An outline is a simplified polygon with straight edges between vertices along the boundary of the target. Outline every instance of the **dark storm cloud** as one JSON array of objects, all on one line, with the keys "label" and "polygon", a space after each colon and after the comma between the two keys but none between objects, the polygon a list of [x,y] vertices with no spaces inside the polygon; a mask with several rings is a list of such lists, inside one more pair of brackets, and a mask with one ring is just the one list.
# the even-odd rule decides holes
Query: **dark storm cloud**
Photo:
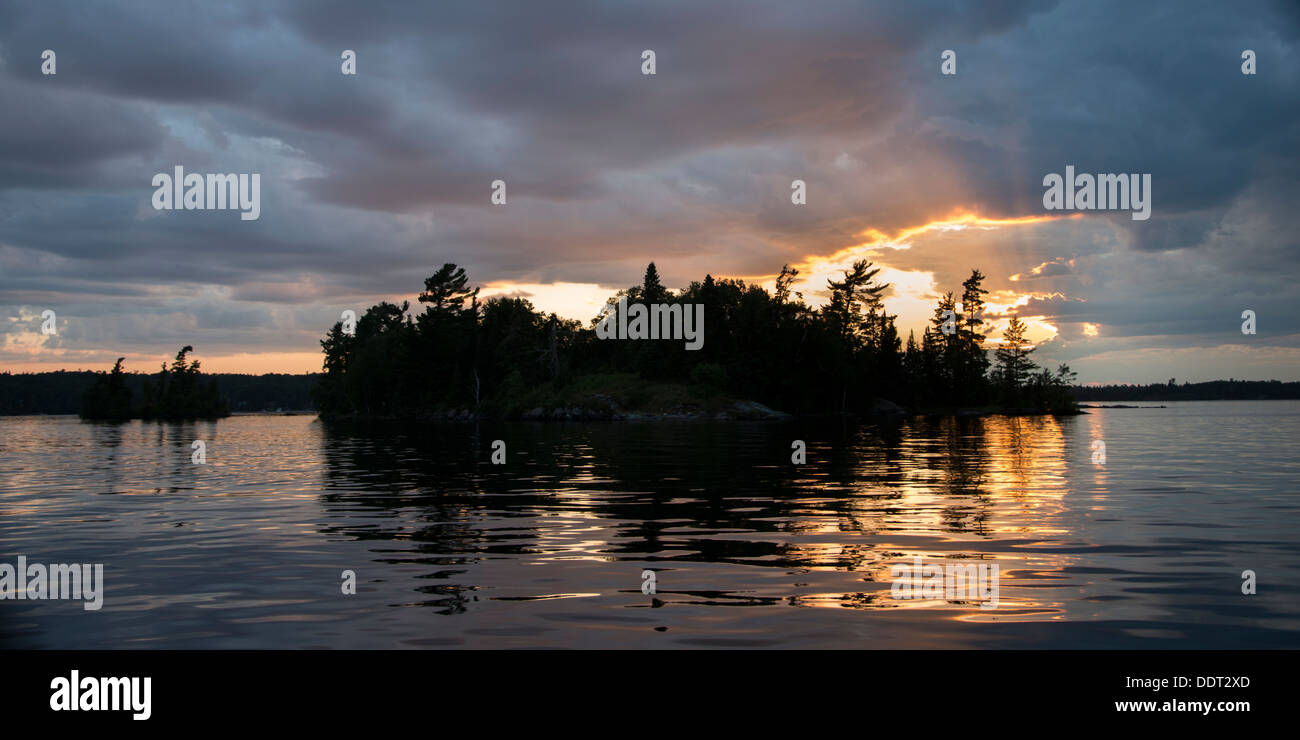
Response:
[{"label": "dark storm cloud", "polygon": [[[1043,175],[1062,171],[1151,173],[1154,188],[1151,220],[1095,213],[1088,226],[997,232],[982,240],[936,241],[879,257],[897,268],[929,271],[945,286],[984,264],[993,288],[1062,294],[1031,305],[1064,327],[1097,322],[1119,337],[1141,333],[1200,338],[1247,298],[1284,317],[1300,310],[1290,286],[1300,275],[1295,199],[1300,151],[1300,14],[1293,3],[789,2],[356,3],[332,2],[0,3],[0,302],[10,307],[74,303],[107,322],[168,310],[233,346],[286,348],[275,336],[311,336],[345,305],[415,293],[423,275],[446,260],[466,264],[478,281],[629,283],[655,258],[668,285],[683,285],[704,273],[754,275],[860,243],[863,230],[897,231],[965,209],[1000,218],[1042,214]],[[157,212],[149,204],[151,176],[180,164],[192,172],[261,172],[262,218],[244,223],[234,213]],[[788,203],[791,178],[807,181],[810,202],[796,209]],[[358,51],[358,76],[338,74],[342,49]],[[1248,47],[1258,54],[1259,75],[1240,74],[1240,52]],[[939,53],[958,51],[958,75],[938,75]],[[507,181],[509,206],[487,204],[494,179]],[[58,75],[40,75],[40,52],[58,51]],[[656,50],[658,75],[640,75],[641,50]],[[301,307],[302,328],[283,323],[287,306]]]},{"label": "dark storm cloud", "polygon": [[165,134],[164,130],[147,114],[119,101],[100,97],[51,93],[8,79],[0,78],[0,163],[0,190],[11,188],[77,188],[100,185],[115,178],[105,170],[104,164],[121,158],[147,153],[158,146]]}]

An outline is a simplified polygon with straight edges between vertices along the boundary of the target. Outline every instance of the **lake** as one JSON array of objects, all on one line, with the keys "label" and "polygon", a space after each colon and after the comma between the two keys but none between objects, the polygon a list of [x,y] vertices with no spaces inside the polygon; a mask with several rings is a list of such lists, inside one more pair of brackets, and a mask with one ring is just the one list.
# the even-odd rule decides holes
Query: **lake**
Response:
[{"label": "lake", "polygon": [[[238,416],[214,422],[93,424],[70,417],[0,417],[0,563],[103,563],[103,606],[89,612],[76,600],[0,600],[0,644],[14,648],[1300,648],[1300,402],[1181,402],[1165,408],[1097,409],[1076,417],[918,418],[882,425],[834,420],[731,423],[607,422],[495,422],[390,426],[323,423],[312,416]],[[894,593],[896,565],[921,562],[997,564],[997,602]],[[806,443],[806,463],[791,463],[793,440]],[[505,442],[504,465],[492,464],[494,439]],[[205,463],[192,463],[194,440],[204,441]],[[1245,570],[1254,571],[1256,594],[1243,594]],[[353,571],[356,593],[345,595],[343,571]]]}]

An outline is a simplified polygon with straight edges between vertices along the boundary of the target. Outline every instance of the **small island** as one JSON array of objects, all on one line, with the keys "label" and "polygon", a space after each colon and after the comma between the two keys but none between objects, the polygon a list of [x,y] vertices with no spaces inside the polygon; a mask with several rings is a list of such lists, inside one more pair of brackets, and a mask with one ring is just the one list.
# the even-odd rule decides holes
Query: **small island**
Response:
[{"label": "small island", "polygon": [[[913,333],[904,344],[881,298],[888,285],[875,280],[881,269],[862,259],[827,286],[831,300],[815,309],[791,289],[799,270],[783,267],[772,291],[743,280],[706,277],[675,293],[661,284],[656,266],[650,262],[641,283],[617,292],[588,324],[537,311],[526,298],[501,296],[480,300],[464,269],[448,262],[428,279],[416,299],[424,311],[413,312],[409,301],[373,305],[349,327],[338,321],[321,342],[325,367],[313,397],[323,419],[470,419],[474,418],[585,419],[695,418],[741,419],[840,414],[871,416],[962,413],[1080,414],[1070,389],[1076,374],[1063,364],[1053,372],[1033,364],[1025,324],[1013,316],[995,351],[985,350],[984,276],[976,269],[963,284],[959,300],[950,292],[941,297],[919,343]],[[702,343],[695,350],[674,339],[606,339],[619,311],[640,303],[640,315],[666,314],[676,305],[683,316],[703,305]]]},{"label": "small island", "polygon": [[177,354],[170,368],[164,363],[155,378],[144,381],[142,397],[137,403],[130,388],[123,367],[124,358],[118,358],[111,371],[97,373],[93,383],[83,396],[80,413],[81,419],[101,421],[125,421],[134,419],[174,421],[223,418],[231,415],[228,406],[221,397],[214,380],[202,381],[199,361],[188,361],[187,356],[194,348],[187,344]]}]

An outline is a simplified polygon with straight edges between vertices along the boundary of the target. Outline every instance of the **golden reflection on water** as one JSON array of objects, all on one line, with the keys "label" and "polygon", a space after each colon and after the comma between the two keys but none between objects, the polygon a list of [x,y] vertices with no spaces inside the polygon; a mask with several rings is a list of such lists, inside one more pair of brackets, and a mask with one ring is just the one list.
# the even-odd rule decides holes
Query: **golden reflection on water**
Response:
[{"label": "golden reflection on water", "polygon": [[[1063,619],[1067,595],[1053,588],[1069,580],[1062,570],[1078,560],[1074,555],[1051,551],[1053,543],[1071,535],[1065,520],[1068,466],[1065,433],[1056,417],[993,417],[964,421],[950,418],[938,423],[940,434],[906,433],[890,460],[878,450],[862,450],[854,477],[859,481],[847,503],[839,506],[837,518],[791,522],[790,530],[805,536],[862,533],[867,539],[805,543],[794,546],[787,556],[813,569],[846,569],[862,574],[862,591],[801,595],[800,605],[821,607],[935,609],[959,610],[952,618],[969,621],[1017,621]],[[928,565],[980,563],[999,565],[997,609],[982,609],[977,601],[943,598],[893,598],[891,569],[897,564],[909,564],[919,557]]]},{"label": "golden reflection on water", "polygon": [[[1078,558],[1052,549],[1071,534],[1064,519],[1068,474],[1067,435],[1056,417],[994,417],[904,423],[896,439],[886,441],[867,434],[845,448],[846,466],[812,466],[789,483],[798,496],[779,498],[752,494],[722,498],[731,513],[743,516],[741,526],[702,535],[699,521],[658,519],[665,561],[690,555],[692,538],[774,544],[777,554],[733,558],[752,565],[778,565],[839,578],[819,582],[822,586],[845,582],[842,576],[852,574],[852,590],[821,590],[762,594],[762,587],[736,590],[769,599],[777,598],[797,606],[872,609],[915,609],[952,610],[952,619],[1015,621],[1063,619],[1070,596],[1059,587],[1070,580],[1062,571]],[[613,545],[640,522],[610,520],[609,503],[652,495],[649,491],[610,490],[601,484],[620,481],[602,467],[600,450],[577,443],[563,453],[565,474],[561,480],[523,479],[538,487],[514,490],[546,495],[548,504],[528,509],[530,550],[524,561],[534,566],[563,561],[618,561]],[[893,598],[891,568],[918,557],[927,564],[980,563],[998,565],[997,609],[982,609],[978,601],[960,598]],[[780,504],[775,516],[764,516],[763,504]],[[705,500],[672,498],[670,504]]]}]

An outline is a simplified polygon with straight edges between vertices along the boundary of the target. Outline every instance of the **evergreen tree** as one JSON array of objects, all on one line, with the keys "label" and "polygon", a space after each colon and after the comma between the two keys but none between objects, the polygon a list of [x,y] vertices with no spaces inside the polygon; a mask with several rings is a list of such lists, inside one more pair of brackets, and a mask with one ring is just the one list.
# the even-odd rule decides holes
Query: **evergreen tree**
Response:
[{"label": "evergreen tree", "polygon": [[1003,343],[995,352],[1000,378],[1004,388],[1007,402],[1016,402],[1020,397],[1020,391],[1036,368],[1028,356],[1036,349],[1031,347],[1025,336],[1027,326],[1014,315],[1003,335]]},{"label": "evergreen tree", "polygon": [[880,349],[880,315],[883,311],[881,295],[888,285],[875,282],[875,278],[881,270],[866,259],[855,261],[840,281],[828,280],[830,299],[822,312],[837,340],[834,355],[834,373],[837,377],[840,392],[839,409],[842,414],[849,411],[850,401],[848,393],[852,378],[859,377],[870,382],[877,379],[869,377],[874,358],[870,355]]},{"label": "evergreen tree", "polygon": [[654,263],[650,262],[645,272],[641,294],[641,299],[648,304],[663,303],[668,296],[668,293],[661,283],[657,269]]},{"label": "evergreen tree", "polygon": [[874,280],[880,270],[867,260],[855,261],[850,270],[845,271],[841,281],[827,280],[831,296],[830,301],[823,310],[833,323],[834,328],[846,342],[847,346],[854,349],[872,337],[873,332],[867,327],[883,307],[881,295],[890,285],[878,283]]},{"label": "evergreen tree", "polygon": [[959,396],[957,387],[961,376],[961,343],[960,330],[962,317],[958,311],[952,291],[940,296],[925,337],[929,344],[935,395],[938,400],[945,405],[957,402]]},{"label": "evergreen tree", "polygon": [[971,276],[962,284],[962,316],[956,372],[956,395],[964,403],[980,403],[984,401],[983,395],[984,381],[989,365],[989,358],[983,346],[986,337],[983,331],[984,322],[982,318],[985,304],[983,297],[988,291],[980,287],[985,277],[979,270],[972,270]]},{"label": "evergreen tree", "polygon": [[[777,304],[784,304],[788,302],[791,295],[791,287],[799,272],[798,268],[791,268],[788,264],[784,264],[775,283],[775,289],[773,299]],[[802,295],[797,296],[802,300]]]},{"label": "evergreen tree", "polygon": [[117,358],[114,366],[109,373],[98,373],[93,385],[85,393],[82,400],[81,417],[87,419],[117,421],[125,421],[133,417],[132,392],[126,385],[123,367],[124,358]]},{"label": "evergreen tree", "polygon": [[465,310],[465,302],[474,300],[479,292],[478,288],[468,289],[468,276],[464,269],[452,263],[446,263],[432,276],[425,280],[425,290],[416,298],[421,304],[428,304],[428,310],[435,313],[456,316]]},{"label": "evergreen tree", "polygon": [[230,415],[228,405],[221,397],[214,380],[205,384],[201,382],[200,362],[188,360],[188,354],[194,349],[187,344],[177,354],[170,368],[164,363],[155,379],[143,383],[142,401],[138,406],[132,403],[132,393],[126,385],[126,376],[122,369],[123,358],[119,358],[111,372],[100,374],[83,399],[81,416],[88,419],[126,420],[132,418],[178,420],[202,418],[218,418]]}]

